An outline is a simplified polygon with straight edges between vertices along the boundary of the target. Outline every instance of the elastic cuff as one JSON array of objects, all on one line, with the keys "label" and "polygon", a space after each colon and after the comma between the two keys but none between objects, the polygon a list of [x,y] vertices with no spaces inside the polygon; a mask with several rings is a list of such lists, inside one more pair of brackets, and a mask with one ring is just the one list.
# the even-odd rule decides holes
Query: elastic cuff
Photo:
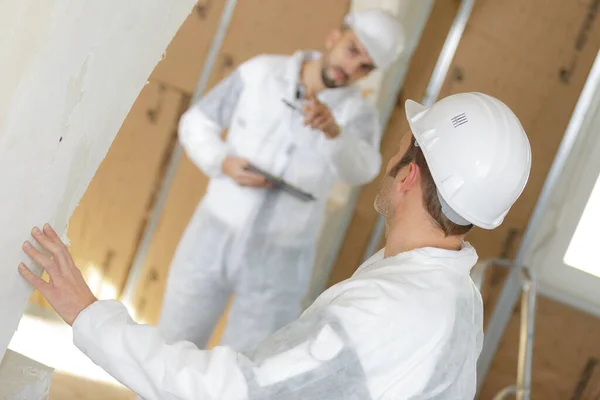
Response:
[{"label": "elastic cuff", "polygon": [[223,163],[225,159],[226,159],[228,155],[228,151],[223,151],[222,153],[218,154],[215,158],[214,162],[214,166],[210,174],[208,174],[210,178],[215,178],[223,175],[224,174],[223,169]]},{"label": "elastic cuff", "polygon": [[86,319],[88,319],[91,317],[87,314],[93,314],[95,309],[97,308],[97,304],[102,302],[98,300],[96,301],[85,308],[80,312],[74,321],[71,328],[76,329],[76,325],[80,325],[85,323]]},{"label": "elastic cuff", "polygon": [[339,153],[344,149],[347,138],[344,133],[342,129],[337,137],[330,139],[323,135],[322,145],[324,149],[329,155],[333,155]]},{"label": "elastic cuff", "polygon": [[77,340],[78,334],[86,332],[90,330],[94,330],[96,326],[103,323],[106,319],[110,318],[121,311],[126,310],[125,306],[121,303],[115,300],[98,300],[90,305],[79,313],[79,314],[72,325],[73,331],[73,339],[75,343]]}]

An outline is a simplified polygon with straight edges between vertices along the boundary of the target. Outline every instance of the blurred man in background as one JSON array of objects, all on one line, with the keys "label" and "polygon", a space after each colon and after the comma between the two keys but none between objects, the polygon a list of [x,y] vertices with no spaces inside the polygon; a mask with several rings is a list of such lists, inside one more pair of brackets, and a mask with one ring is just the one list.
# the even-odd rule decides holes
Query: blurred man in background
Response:
[{"label": "blurred man in background", "polygon": [[[381,160],[379,150],[381,130],[376,110],[353,84],[374,70],[388,67],[402,51],[404,40],[402,28],[394,17],[380,10],[371,10],[347,15],[343,29],[333,30],[326,39],[324,53],[300,51],[291,56],[262,55],[245,62],[186,112],[180,121],[179,132],[181,143],[190,159],[211,179],[205,196],[191,220],[181,240],[171,265],[159,327],[169,342],[187,340],[204,349],[230,297],[234,296],[222,342],[239,350],[249,350],[271,333],[298,317],[302,309],[301,302],[307,291],[313,268],[318,231],[332,184],[338,180],[357,186],[367,183],[379,174]],[[274,187],[261,171],[282,179],[305,193],[299,196]],[[220,136],[226,128],[229,132],[225,141]]]}]

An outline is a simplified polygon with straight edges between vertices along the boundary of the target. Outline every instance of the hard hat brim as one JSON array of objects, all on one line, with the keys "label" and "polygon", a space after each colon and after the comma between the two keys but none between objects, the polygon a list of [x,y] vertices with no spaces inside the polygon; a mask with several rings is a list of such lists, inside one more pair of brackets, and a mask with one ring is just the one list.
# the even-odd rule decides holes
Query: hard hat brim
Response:
[{"label": "hard hat brim", "polygon": [[[374,9],[361,12],[348,14],[344,19],[345,25],[351,29],[357,37],[376,67],[380,69],[385,69],[391,66],[398,58],[404,49],[405,43],[405,35],[404,30],[399,21],[392,15],[380,9]],[[379,29],[372,30],[367,28],[373,24],[378,25]],[[388,40],[382,40],[382,34],[381,29],[386,30],[385,34]]]},{"label": "hard hat brim", "polygon": [[[405,103],[405,111],[407,119],[412,131],[413,129],[413,121],[416,122],[418,115],[423,113],[427,111],[427,107],[423,106],[423,105],[412,100],[408,99]],[[414,135],[414,130],[413,133]]]},{"label": "hard hat brim", "polygon": [[347,26],[352,30],[364,48],[376,67],[380,69],[385,68],[388,66],[385,60],[377,56],[376,52],[372,52],[374,40],[371,38],[361,30],[356,27],[356,22],[354,16],[351,14],[346,16],[344,21]]}]

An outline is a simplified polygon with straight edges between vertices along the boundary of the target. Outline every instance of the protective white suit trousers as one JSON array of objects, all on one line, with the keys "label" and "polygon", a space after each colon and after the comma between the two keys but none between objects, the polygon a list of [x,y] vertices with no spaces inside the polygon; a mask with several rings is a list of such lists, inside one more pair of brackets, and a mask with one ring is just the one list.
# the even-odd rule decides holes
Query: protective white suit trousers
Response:
[{"label": "protective white suit trousers", "polygon": [[314,246],[296,247],[286,247],[272,243],[269,237],[261,231],[260,218],[242,232],[233,229],[213,215],[200,203],[181,240],[171,265],[159,326],[168,343],[184,340],[192,342],[201,349],[206,348],[209,339],[224,310],[231,295],[233,300],[221,344],[230,346],[239,351],[251,350],[269,335],[297,318],[302,311],[301,304],[308,288],[314,260]]}]

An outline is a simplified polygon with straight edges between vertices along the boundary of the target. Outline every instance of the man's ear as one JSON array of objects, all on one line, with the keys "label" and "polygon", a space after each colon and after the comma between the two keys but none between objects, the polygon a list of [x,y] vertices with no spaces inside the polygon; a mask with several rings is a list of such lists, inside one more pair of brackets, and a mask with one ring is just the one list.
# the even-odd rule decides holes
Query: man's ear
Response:
[{"label": "man's ear", "polygon": [[343,32],[339,29],[333,29],[328,34],[325,42],[325,46],[326,50],[331,50],[343,36]]},{"label": "man's ear", "polygon": [[403,170],[397,176],[401,181],[397,182],[398,186],[397,187],[398,191],[407,191],[413,189],[417,184],[420,178],[420,170],[418,166],[415,162],[411,162],[403,168]]}]

